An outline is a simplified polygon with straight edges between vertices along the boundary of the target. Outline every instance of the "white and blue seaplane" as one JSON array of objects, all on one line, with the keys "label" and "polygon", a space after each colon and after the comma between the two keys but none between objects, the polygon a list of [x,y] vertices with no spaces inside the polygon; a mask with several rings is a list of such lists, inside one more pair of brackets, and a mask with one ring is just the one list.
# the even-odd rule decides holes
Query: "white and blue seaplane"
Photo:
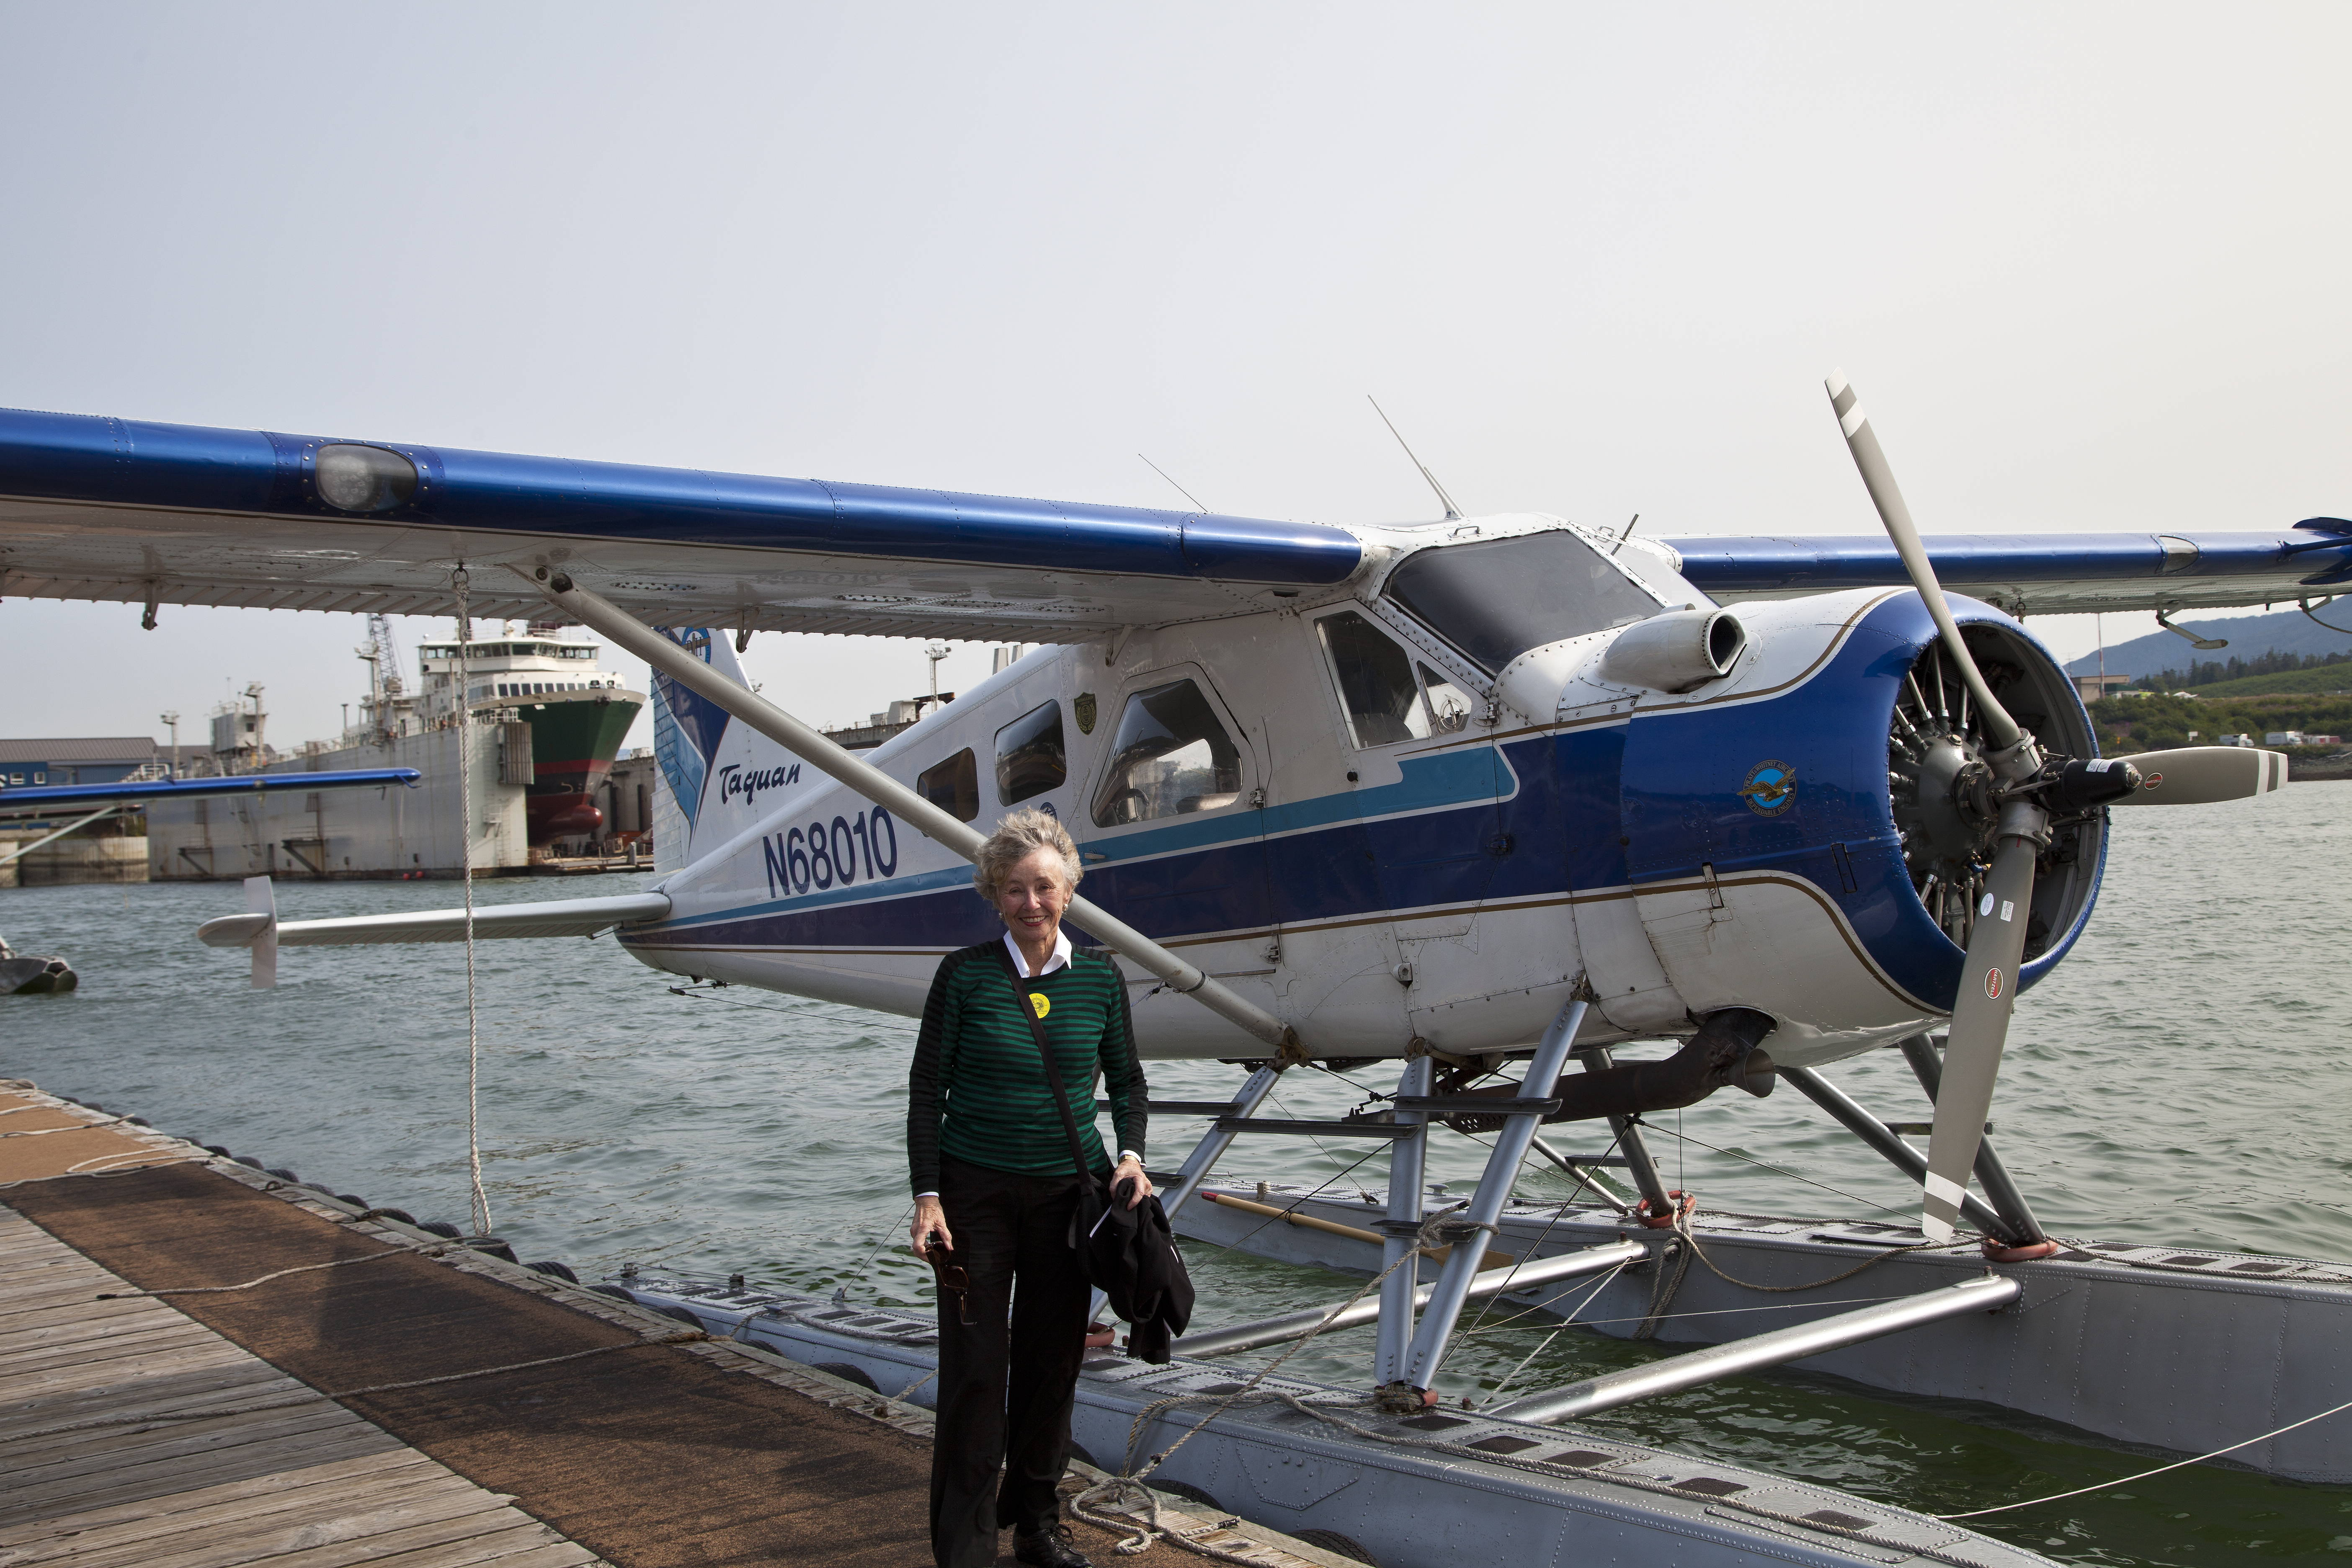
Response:
[{"label": "white and blue seaplane", "polygon": [[[1983,1137],[2011,1008],[2080,939],[2098,893],[2112,808],[2225,803],[2280,787],[2283,755],[2218,746],[2102,760],[2093,722],[2026,615],[2322,600],[2352,575],[2352,522],[2319,517],[2274,532],[1919,536],[1852,389],[1832,378],[1832,404],[1888,537],[1651,539],[1541,514],[1464,517],[1438,484],[1439,521],[1350,527],[740,476],[34,413],[0,413],[0,594],[141,603],[573,619],[650,662],[656,690],[658,886],[623,897],[281,923],[268,903],[206,924],[206,942],[254,949],[257,984],[284,945],[601,934],[657,970],[916,1015],[940,955],[991,933],[965,861],[1008,808],[1049,808],[1071,827],[1087,868],[1069,923],[1127,969],[1143,1055],[1239,1061],[1249,1070],[1229,1103],[1160,1107],[1209,1123],[1163,1196],[1188,1234],[1384,1279],[1356,1306],[1196,1331],[1168,1366],[1095,1353],[1079,1389],[1077,1440],[1116,1471],[1202,1426],[1150,1481],[1392,1568],[1459,1561],[1993,1564],[2041,1560],[1961,1526],[1769,1474],[1647,1449],[1559,1424],[1706,1379],[1793,1363],[1905,1393],[1993,1402],[2128,1441],[2200,1453],[2346,1401],[2352,1270],[2286,1258],[2067,1246],[2045,1235]],[[1641,1137],[1643,1115],[1784,1080],[1922,1184],[1919,1227],[1704,1215],[1664,1184]],[[761,629],[1045,644],[877,749],[854,756],[747,688],[733,654]],[[1593,1316],[1705,1348],[1475,1411],[1434,1408],[1428,1394],[1466,1301],[1560,1305],[1571,1290]],[[630,1276],[633,1295],[897,1392],[919,1387],[932,1363],[925,1321],[782,1289]],[[1384,1200],[1213,1178],[1235,1137],[1304,1131],[1387,1143]],[[1276,1375],[1250,1385],[1209,1357],[1376,1321],[1370,1394]],[[1260,1113],[1276,1075],[1308,1063],[1398,1064],[1396,1094],[1355,1120],[1305,1123]],[[1925,1152],[1819,1071],[1887,1046],[1905,1051],[1935,1104]],[[2352,1481],[2352,1434],[2318,1422],[2235,1456],[2282,1476]],[[1422,1173],[1430,1131],[1493,1131],[1486,1173],[1466,1202],[1433,1205]],[[1522,1203],[1512,1180],[1532,1156],[1572,1164],[1617,1201]],[[1797,1288],[1885,1252],[1871,1306]],[[1607,1122],[1613,1155],[1562,1154],[1541,1133],[1557,1121]],[[1717,1310],[1769,1300],[1790,1326],[1743,1338]],[[1135,1440],[1139,1410],[1189,1394]],[[1670,1054],[1619,1063],[1616,1047],[1647,1040]]]}]

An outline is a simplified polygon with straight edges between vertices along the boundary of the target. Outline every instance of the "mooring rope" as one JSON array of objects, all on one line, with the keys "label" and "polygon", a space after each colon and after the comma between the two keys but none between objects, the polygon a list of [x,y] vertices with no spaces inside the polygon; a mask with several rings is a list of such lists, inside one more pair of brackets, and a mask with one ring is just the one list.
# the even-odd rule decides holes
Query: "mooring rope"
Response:
[{"label": "mooring rope", "polygon": [[461,562],[453,571],[452,583],[457,605],[457,695],[459,721],[459,768],[461,786],[461,877],[464,886],[464,935],[468,1064],[467,1105],[467,1149],[470,1196],[477,1236],[492,1235],[492,1222],[482,1175],[478,1130],[478,1092],[479,1061],[473,861],[472,774],[469,671],[470,622],[468,608],[470,575]]},{"label": "mooring rope", "polygon": [[286,1276],[350,1265],[373,1262],[394,1257],[415,1256],[436,1258],[444,1255],[447,1249],[438,1248],[414,1254],[394,1247],[379,1253],[366,1254],[284,1268],[237,1284],[211,1287],[193,1287],[105,1293],[97,1294],[95,1300],[107,1300],[242,1291]]},{"label": "mooring rope", "polygon": [[[1411,1247],[1346,1300],[1332,1308],[1315,1326],[1239,1387],[1225,1395],[1180,1394],[1148,1404],[1132,1420],[1122,1457],[1125,1470],[1075,1495],[1070,1504],[1074,1515],[1108,1531],[1136,1531],[1114,1548],[1121,1555],[1136,1555],[1148,1549],[1154,1539],[1168,1539],[1201,1554],[1238,1562],[1251,1560],[1189,1539],[1160,1525],[1157,1500],[1141,1483],[1223,1412],[1246,1396],[1339,1316],[1407,1263],[1417,1261],[1424,1249],[1439,1246],[1445,1231],[1465,1228],[1457,1205],[1424,1217]],[[1138,1439],[1149,1424],[1169,1410],[1213,1398],[1218,1401],[1196,1425],[1138,1469],[1133,1459]],[[1091,1511],[1087,1505],[1102,1497],[1118,1498],[1129,1492],[1140,1494],[1149,1522],[1141,1525]],[[1475,1245],[1475,1230],[1496,1232],[1494,1225],[1482,1225],[1454,1241],[1457,1246]]]},{"label": "mooring rope", "polygon": [[1931,1516],[1939,1520],[1950,1521],[2010,1511],[2131,1484],[2176,1469],[2229,1454],[2352,1408],[2352,1401],[2220,1449],[2119,1479],[2040,1498],[1959,1513]]}]

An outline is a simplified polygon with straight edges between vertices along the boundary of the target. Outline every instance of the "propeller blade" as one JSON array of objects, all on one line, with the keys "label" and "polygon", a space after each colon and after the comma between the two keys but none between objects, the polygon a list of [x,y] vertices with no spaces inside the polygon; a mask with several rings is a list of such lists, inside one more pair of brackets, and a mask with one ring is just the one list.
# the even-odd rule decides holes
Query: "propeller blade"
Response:
[{"label": "propeller blade", "polygon": [[2201,805],[2240,799],[2275,791],[2287,780],[2287,759],[2284,753],[2248,747],[2206,746],[2134,753],[2126,759],[2141,773],[2141,787],[2110,803],[2115,805]]},{"label": "propeller blade", "polygon": [[1938,581],[1864,410],[1842,371],[1833,371],[1824,383],[1853,456],[1885,527],[1984,717],[1986,731],[2000,752],[2015,748],[2023,731],[1992,695],[1952,618]]},{"label": "propeller blade", "polygon": [[1988,1118],[2011,1013],[2033,891],[2036,847],[2030,838],[2004,837],[1983,887],[1951,1023],[1931,1134],[1922,1230],[1932,1241],[1948,1242]]}]

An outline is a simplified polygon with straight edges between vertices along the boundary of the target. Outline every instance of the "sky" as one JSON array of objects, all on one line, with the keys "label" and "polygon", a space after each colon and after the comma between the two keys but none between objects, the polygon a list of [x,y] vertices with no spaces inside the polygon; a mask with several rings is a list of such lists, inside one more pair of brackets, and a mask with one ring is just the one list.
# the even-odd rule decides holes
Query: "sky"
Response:
[{"label": "sky", "polygon": [[[1384,5],[992,6],[168,5],[0,8],[0,405],[225,426],[1142,505],[1179,500],[1140,452],[1216,510],[1328,521],[1421,520],[1433,503],[1364,398],[1374,394],[1468,512],[1533,509],[1656,533],[1876,531],[1820,384],[1833,365],[1852,375],[1926,531],[2279,528],[2311,514],[2349,515],[2346,165],[2352,127],[2339,107],[2352,11],[2339,6]],[[0,735],[155,734],[259,680],[278,743],[332,733],[364,682],[359,616],[169,608],[143,633],[138,605],[0,602]],[[746,662],[772,696],[813,722],[850,722],[928,684],[919,642],[761,635]],[[2034,623],[2063,657],[2095,646],[2089,616]],[[962,645],[940,669],[950,689],[987,673],[987,645]],[[2110,642],[2151,629],[2136,615],[2104,619]],[[405,649],[447,623],[402,622]]]}]

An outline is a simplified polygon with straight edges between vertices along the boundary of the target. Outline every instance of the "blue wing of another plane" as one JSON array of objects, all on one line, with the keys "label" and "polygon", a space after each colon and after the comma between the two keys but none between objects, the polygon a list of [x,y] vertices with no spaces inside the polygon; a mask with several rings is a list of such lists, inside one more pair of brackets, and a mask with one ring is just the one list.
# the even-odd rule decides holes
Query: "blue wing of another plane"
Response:
[{"label": "blue wing of another plane", "polygon": [[164,799],[387,786],[418,787],[422,774],[413,767],[328,772],[252,774],[167,781],[0,788],[0,812],[18,812],[112,804],[136,805]]}]

